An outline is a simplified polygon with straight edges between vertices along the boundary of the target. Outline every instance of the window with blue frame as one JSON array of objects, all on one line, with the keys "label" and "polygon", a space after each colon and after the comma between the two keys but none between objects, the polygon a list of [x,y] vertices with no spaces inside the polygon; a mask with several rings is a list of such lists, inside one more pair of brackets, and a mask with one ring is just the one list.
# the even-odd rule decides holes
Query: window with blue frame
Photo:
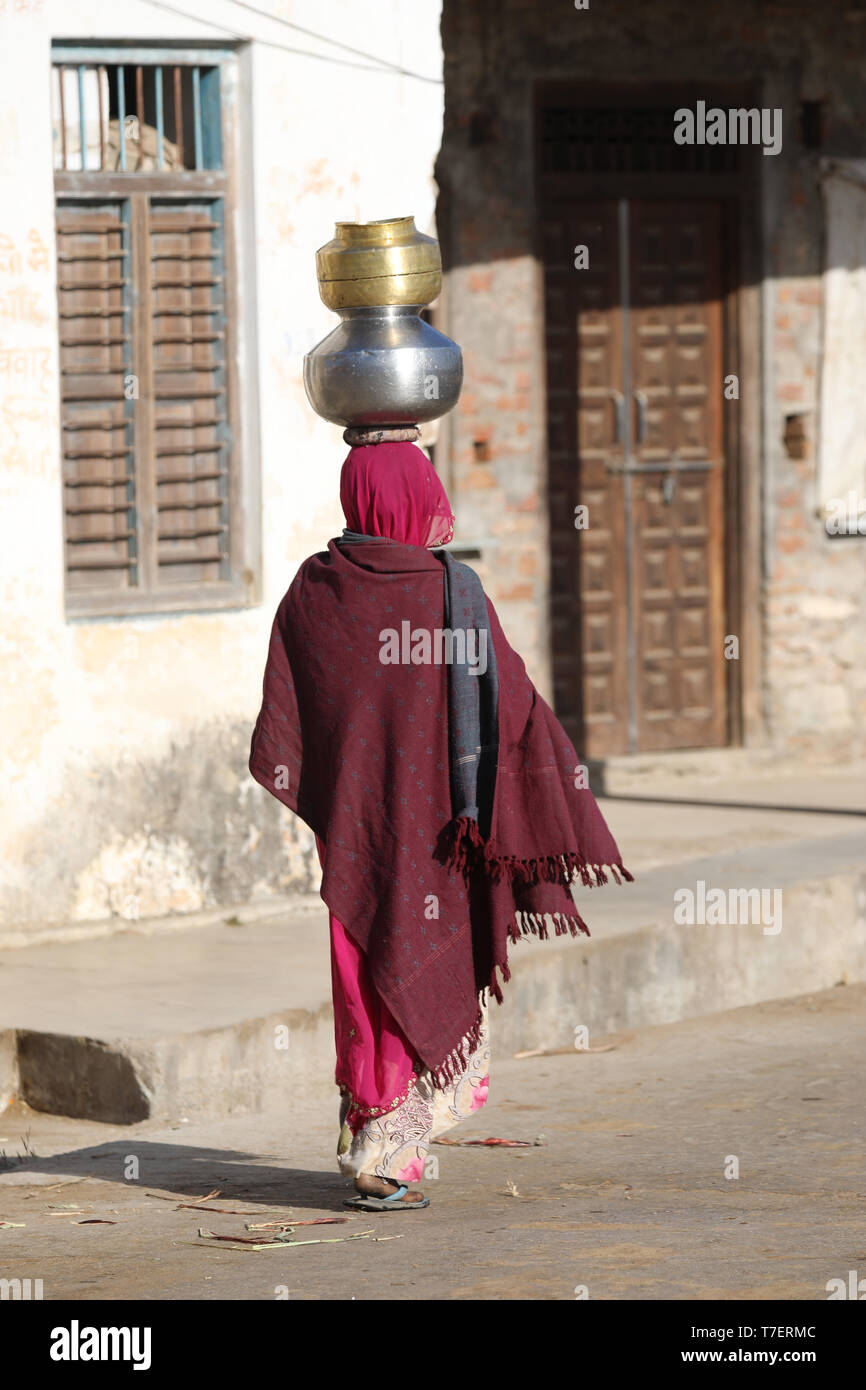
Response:
[{"label": "window with blue frame", "polygon": [[52,48],[52,101],[57,233],[67,610],[70,615],[174,610],[238,604],[247,599],[249,575],[240,549],[238,392],[236,379],[234,255],[231,239],[231,191],[222,155],[226,136],[222,81],[231,50],[58,45]]}]

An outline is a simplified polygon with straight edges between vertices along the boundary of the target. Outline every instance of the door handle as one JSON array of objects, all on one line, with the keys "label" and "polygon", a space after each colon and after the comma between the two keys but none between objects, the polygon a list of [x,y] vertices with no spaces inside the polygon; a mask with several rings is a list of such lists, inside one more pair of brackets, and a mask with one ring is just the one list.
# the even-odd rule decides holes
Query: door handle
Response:
[{"label": "door handle", "polygon": [[643,443],[646,435],[648,399],[645,392],[641,390],[635,390],[634,395],[637,407],[636,442]]}]

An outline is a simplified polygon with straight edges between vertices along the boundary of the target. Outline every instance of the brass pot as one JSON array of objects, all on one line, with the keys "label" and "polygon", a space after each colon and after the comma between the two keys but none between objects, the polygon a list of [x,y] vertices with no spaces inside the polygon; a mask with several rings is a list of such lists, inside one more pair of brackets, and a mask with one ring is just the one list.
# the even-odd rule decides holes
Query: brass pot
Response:
[{"label": "brass pot", "polygon": [[341,425],[407,425],[430,421],[448,412],[457,403],[462,383],[462,356],[458,346],[419,317],[421,309],[435,298],[441,287],[441,261],[438,242],[416,230],[412,216],[362,224],[338,223],[335,239],[317,252],[318,287],[324,304],[339,313],[342,322],[304,358],[304,384],[311,406],[323,418]]},{"label": "brass pot", "polygon": [[345,308],[381,306],[425,306],[438,296],[441,288],[441,259],[438,241],[419,232],[412,216],[361,223],[337,223],[335,238],[317,252],[316,261],[320,296],[327,307],[338,312]]}]

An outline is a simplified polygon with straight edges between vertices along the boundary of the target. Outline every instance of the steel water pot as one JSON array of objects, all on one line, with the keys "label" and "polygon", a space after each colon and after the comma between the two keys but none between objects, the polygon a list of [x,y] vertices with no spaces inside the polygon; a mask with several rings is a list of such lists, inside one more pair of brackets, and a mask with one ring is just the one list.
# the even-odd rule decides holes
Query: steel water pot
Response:
[{"label": "steel water pot", "polygon": [[311,406],[322,417],[339,425],[405,425],[430,421],[450,411],[459,399],[463,372],[460,347],[419,317],[419,306],[379,306],[341,310],[342,323],[307,355],[304,361],[304,384]]},{"label": "steel water pot", "polygon": [[335,239],[317,253],[319,289],[323,302],[340,314],[341,323],[304,358],[304,384],[311,406],[323,418],[340,425],[410,425],[432,420],[450,411],[458,400],[462,382],[462,355],[458,346],[419,317],[422,309],[436,297],[441,287],[441,260],[437,241],[418,232],[411,217],[361,224],[337,223]]}]

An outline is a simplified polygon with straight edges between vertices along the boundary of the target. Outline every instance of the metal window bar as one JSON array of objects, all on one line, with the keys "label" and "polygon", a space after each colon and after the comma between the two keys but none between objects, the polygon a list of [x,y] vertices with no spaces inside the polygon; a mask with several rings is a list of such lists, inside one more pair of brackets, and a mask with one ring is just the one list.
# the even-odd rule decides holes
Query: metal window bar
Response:
[{"label": "metal window bar", "polygon": [[60,65],[58,69],[59,87],[59,101],[60,121],[62,168],[66,172],[67,164],[66,121],[64,91],[65,65]]},{"label": "metal window bar", "polygon": [[180,156],[181,163],[185,168],[184,134],[183,129],[182,73],[182,69],[178,66],[174,67],[174,105],[175,127],[175,139]]},{"label": "metal window bar", "polygon": [[160,170],[164,167],[163,148],[164,119],[163,102],[163,69],[161,65],[154,68],[154,82],[156,113],[157,145],[157,166]]},{"label": "metal window bar", "polygon": [[193,86],[194,141],[195,170],[200,170],[202,166],[202,137],[201,114],[201,70],[197,65],[192,68]]},{"label": "metal window bar", "polygon": [[120,165],[121,171],[125,172],[127,167],[126,158],[125,129],[125,71],[123,65],[118,65],[116,70],[119,137]]},{"label": "metal window bar", "polygon": [[78,64],[78,93],[81,164],[82,171],[86,169],[86,131],[84,82],[85,64]]},{"label": "metal window bar", "polygon": [[101,99],[103,88],[102,79],[105,75],[106,83],[105,90],[108,91],[107,80],[107,73],[105,67],[101,65],[97,67],[97,84],[99,96],[98,104],[99,136],[100,151],[99,164],[100,169],[104,169],[106,160],[106,140],[104,103]]},{"label": "metal window bar", "polygon": [[145,124],[143,68],[140,63],[136,68],[135,82],[136,86],[136,111],[138,122],[138,153],[136,165],[136,169],[140,168],[143,162],[144,128]]},{"label": "metal window bar", "polygon": [[[134,169],[130,170],[126,76],[127,62],[107,63],[100,59],[81,59],[74,65],[55,61],[54,68],[58,78],[59,156],[58,167],[69,173],[70,156],[67,119],[78,125],[82,172],[107,172],[107,154],[113,147],[114,109],[116,113],[118,146],[116,167],[122,172],[136,172],[145,165],[145,118],[148,107],[146,88],[152,71],[154,132],[156,139],[155,167],[163,172],[167,166],[166,88],[171,88],[177,161],[181,169],[222,168],[220,126],[218,64],[209,66],[187,62],[167,67],[161,62],[143,62],[134,50],[128,57],[140,59],[134,64],[133,106],[139,129]],[[93,114],[88,106],[87,85],[96,76],[97,110],[93,119],[98,125],[98,151],[88,160],[88,117]],[[191,163],[185,156],[184,87],[186,79],[193,120]],[[76,72],[78,112],[67,111],[66,73]],[[106,103],[114,76],[114,106]],[[156,56],[147,50],[147,58]]]}]

